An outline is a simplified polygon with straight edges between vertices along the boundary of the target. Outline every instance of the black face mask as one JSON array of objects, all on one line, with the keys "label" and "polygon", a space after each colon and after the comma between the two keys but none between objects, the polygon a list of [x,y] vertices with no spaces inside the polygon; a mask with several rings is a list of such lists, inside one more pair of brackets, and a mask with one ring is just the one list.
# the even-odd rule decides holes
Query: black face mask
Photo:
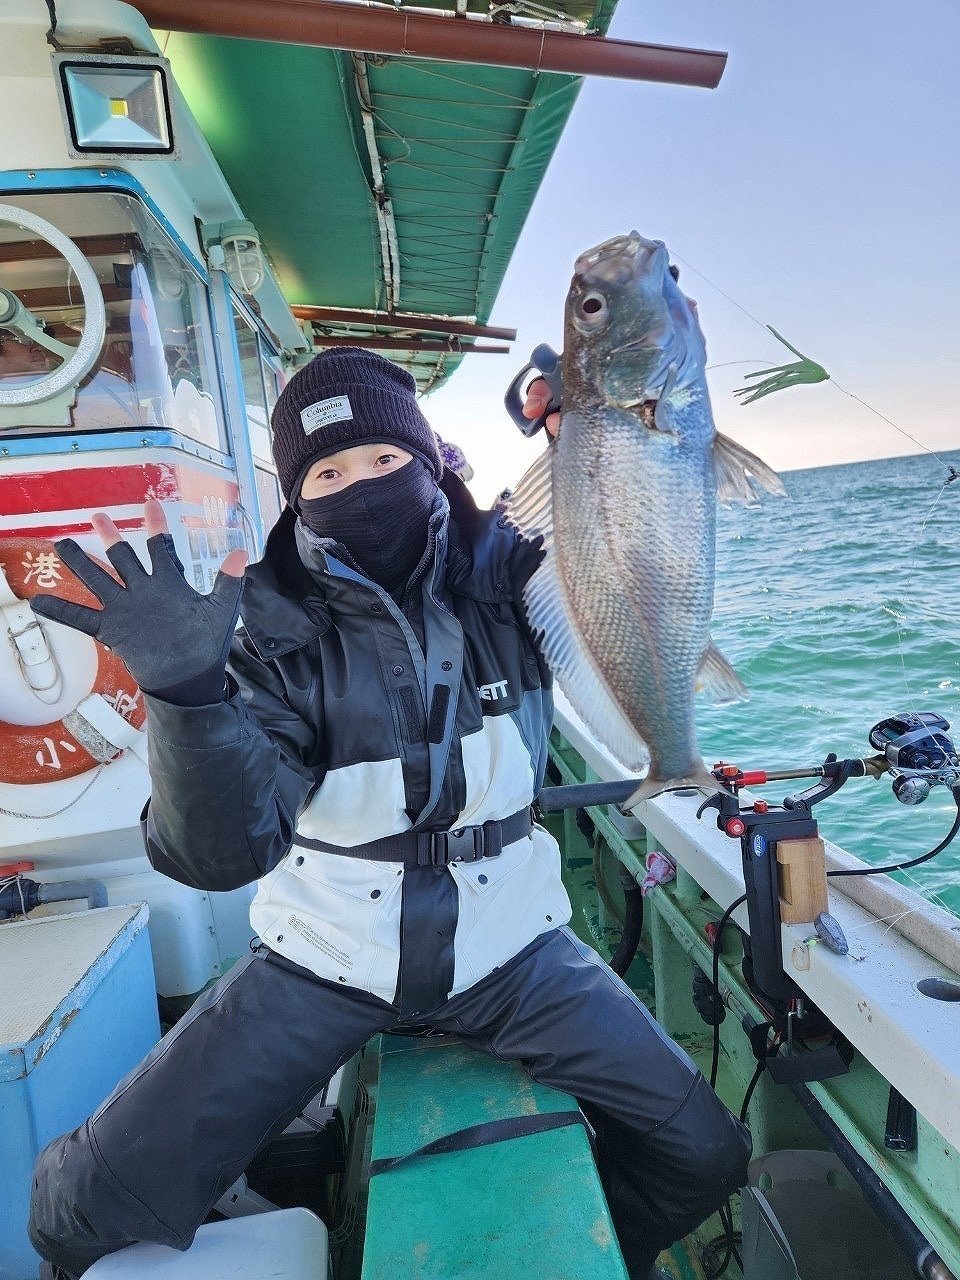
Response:
[{"label": "black face mask", "polygon": [[342,544],[362,571],[389,591],[394,591],[405,583],[421,559],[426,547],[429,519],[437,492],[437,485],[432,474],[417,456],[396,471],[384,476],[357,481],[340,491],[323,497],[299,500],[298,506],[304,525],[317,535]]}]

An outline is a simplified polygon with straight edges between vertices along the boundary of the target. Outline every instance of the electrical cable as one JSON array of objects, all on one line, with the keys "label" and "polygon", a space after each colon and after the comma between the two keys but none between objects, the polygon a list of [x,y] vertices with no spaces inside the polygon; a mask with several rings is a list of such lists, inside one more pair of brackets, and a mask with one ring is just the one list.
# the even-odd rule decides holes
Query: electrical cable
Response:
[{"label": "electrical cable", "polygon": [[732,1211],[728,1198],[725,1208],[725,1212],[720,1217],[728,1234],[729,1246],[733,1259],[742,1272],[743,1268],[743,1263],[741,1255],[737,1247],[738,1242],[742,1242],[742,1234],[734,1229]]},{"label": "electrical cable", "polygon": [[749,1083],[742,1102],[739,1114],[740,1123],[745,1123],[748,1110],[753,1094],[766,1067],[766,1058],[764,1057],[758,1061],[754,1074]]},{"label": "electrical cable", "polygon": [[914,859],[881,867],[860,869],[839,869],[826,872],[828,877],[865,876],[902,871],[924,863],[943,851],[952,841],[960,828],[960,785],[950,788],[957,806],[957,814],[947,836],[930,851]]},{"label": "electrical cable", "polygon": [[[735,1260],[742,1271],[743,1266],[741,1256],[737,1248],[738,1240],[742,1238],[740,1233],[734,1230],[729,1198],[717,1211],[723,1228],[723,1233],[709,1241],[703,1249],[701,1256],[701,1260],[707,1280],[719,1280],[729,1265],[731,1258]],[[721,1246],[724,1250],[722,1257],[716,1260]]]},{"label": "electrical cable", "polygon": [[[722,934],[734,911],[746,901],[745,893],[732,902],[725,910],[718,923],[714,934],[712,948],[712,982],[714,990],[719,998],[719,971],[720,951],[722,940]],[[710,1080],[711,1087],[715,1088],[719,1065],[720,1039],[719,1022],[713,1027],[713,1047]]]}]

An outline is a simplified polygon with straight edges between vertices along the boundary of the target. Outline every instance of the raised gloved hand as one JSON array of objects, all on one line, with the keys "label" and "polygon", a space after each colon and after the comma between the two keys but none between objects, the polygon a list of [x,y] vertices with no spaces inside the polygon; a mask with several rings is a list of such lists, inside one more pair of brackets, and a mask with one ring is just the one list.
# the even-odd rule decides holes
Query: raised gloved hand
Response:
[{"label": "raised gloved hand", "polygon": [[50,595],[36,595],[30,600],[34,613],[88,634],[115,652],[144,692],[183,706],[201,706],[221,700],[225,689],[225,663],[238,616],[246,551],[234,550],[225,559],[209,596],[200,594],[187,583],[159,502],[149,501],[145,507],[151,573],[146,571],[131,546],[122,539],[112,520],[99,512],[91,520],[122,583],[104,570],[70,538],[55,544],[62,562],[99,598],[103,609],[93,609]]}]

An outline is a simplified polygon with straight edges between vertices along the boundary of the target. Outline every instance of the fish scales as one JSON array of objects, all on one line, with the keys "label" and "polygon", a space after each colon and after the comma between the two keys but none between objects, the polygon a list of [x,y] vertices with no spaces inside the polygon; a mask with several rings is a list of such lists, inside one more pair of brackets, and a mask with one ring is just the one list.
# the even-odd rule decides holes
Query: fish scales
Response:
[{"label": "fish scales", "polygon": [[[693,772],[699,760],[693,728],[692,700],[696,672],[708,640],[713,588],[714,497],[703,466],[691,455],[685,465],[676,458],[677,441],[663,436],[638,440],[630,417],[607,413],[602,423],[573,414],[565,421],[556,447],[554,503],[555,543],[571,607],[592,660],[641,739],[656,749],[656,767],[672,778]],[[598,468],[606,478],[593,503],[578,478]],[[633,767],[643,764],[642,757],[623,761]]]}]

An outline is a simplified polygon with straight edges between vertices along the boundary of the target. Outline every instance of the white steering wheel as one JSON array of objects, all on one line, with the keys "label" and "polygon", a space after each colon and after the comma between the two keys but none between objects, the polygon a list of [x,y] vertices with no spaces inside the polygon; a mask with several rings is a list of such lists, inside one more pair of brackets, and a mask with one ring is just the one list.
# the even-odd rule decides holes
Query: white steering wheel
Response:
[{"label": "white steering wheel", "polygon": [[[102,348],[106,332],[106,320],[104,299],[94,270],[78,246],[51,223],[35,214],[13,205],[0,203],[0,222],[6,222],[32,232],[52,245],[65,259],[75,275],[82,294],[85,310],[83,331],[78,345],[60,367],[28,384],[5,388],[0,379],[0,407],[34,404],[54,397],[69,387],[77,385],[93,366]],[[25,316],[31,314],[23,309]]]}]

